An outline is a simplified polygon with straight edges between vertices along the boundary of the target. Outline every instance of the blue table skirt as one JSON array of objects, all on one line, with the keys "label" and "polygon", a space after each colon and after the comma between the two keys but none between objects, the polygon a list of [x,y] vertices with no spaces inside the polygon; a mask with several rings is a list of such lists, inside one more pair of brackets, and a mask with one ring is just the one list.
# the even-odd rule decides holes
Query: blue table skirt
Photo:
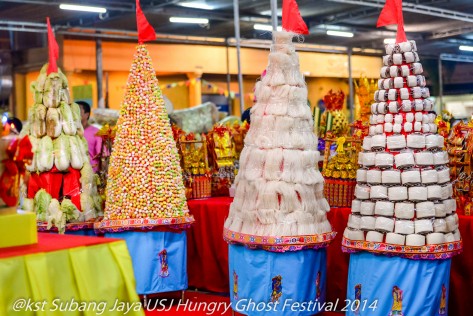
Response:
[{"label": "blue table skirt", "polygon": [[252,250],[240,245],[229,245],[229,259],[230,293],[233,310],[246,315],[313,315],[319,312],[325,301],[326,279],[326,249],[279,253],[268,252],[263,250]]},{"label": "blue table skirt", "polygon": [[94,230],[95,229],[87,229],[85,230],[80,230],[74,231],[70,230],[65,232],[66,235],[71,235],[86,236],[90,236],[97,237],[97,235]]},{"label": "blue table skirt", "polygon": [[187,245],[186,232],[177,233],[169,232],[142,232],[129,231],[117,233],[106,233],[105,237],[125,239],[132,260],[136,284],[137,293],[141,295],[184,290],[188,288],[187,265]]},{"label": "blue table skirt", "polygon": [[[351,303],[346,310],[346,315],[392,316],[396,315],[411,316],[428,316],[447,315],[451,259],[443,260],[413,260],[396,257],[389,257],[363,252],[350,255],[349,274],[347,296],[347,302]],[[355,300],[360,300],[358,305]]]}]

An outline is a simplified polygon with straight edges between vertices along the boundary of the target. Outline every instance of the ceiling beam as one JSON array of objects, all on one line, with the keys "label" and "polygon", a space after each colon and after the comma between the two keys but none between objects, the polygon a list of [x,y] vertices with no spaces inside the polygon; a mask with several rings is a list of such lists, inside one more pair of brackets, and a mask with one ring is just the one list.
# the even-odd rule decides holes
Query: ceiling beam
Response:
[{"label": "ceiling beam", "polygon": [[351,20],[362,18],[374,15],[379,13],[379,9],[375,8],[376,9],[370,8],[361,8],[341,13],[328,15],[320,18],[316,18],[315,20],[319,24],[333,24],[342,23]]},{"label": "ceiling beam", "polygon": [[[440,8],[429,5],[412,3],[413,2],[403,2],[403,11],[426,15],[439,17],[447,19],[457,20],[466,22],[473,23],[473,15],[467,13]],[[366,6],[370,7],[383,8],[385,4],[385,0],[324,0],[327,1],[332,2],[349,4]]]},{"label": "ceiling beam", "polygon": [[454,29],[452,29],[444,31],[436,32],[432,33],[432,35],[426,37],[426,39],[431,40],[443,39],[446,38],[460,35],[468,33],[473,33],[473,26],[471,27],[462,27]]},{"label": "ceiling beam", "polygon": [[450,54],[440,54],[440,59],[442,60],[459,62],[472,63],[473,63],[473,56],[462,55]]}]

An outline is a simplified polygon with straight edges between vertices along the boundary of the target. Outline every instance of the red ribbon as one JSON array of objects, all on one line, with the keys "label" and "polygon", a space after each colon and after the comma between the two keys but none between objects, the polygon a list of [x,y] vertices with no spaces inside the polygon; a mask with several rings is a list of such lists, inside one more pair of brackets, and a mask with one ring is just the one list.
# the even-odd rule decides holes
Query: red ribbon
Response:
[{"label": "red ribbon", "polygon": [[149,23],[140,6],[140,4],[139,0],[136,0],[136,16],[137,22],[138,36],[138,40],[139,44],[143,44],[144,42],[151,41],[156,39],[156,35],[155,31],[151,25]]},{"label": "red ribbon", "polygon": [[282,10],[282,25],[283,29],[289,32],[293,32],[299,34],[309,34],[308,28],[306,24],[302,18],[297,4],[295,0],[284,0]]},{"label": "red ribbon", "polygon": [[402,0],[386,0],[385,6],[382,10],[377,22],[377,27],[380,27],[390,25],[397,25],[397,30],[396,43],[406,42],[407,38],[404,29],[404,23],[402,11]]}]

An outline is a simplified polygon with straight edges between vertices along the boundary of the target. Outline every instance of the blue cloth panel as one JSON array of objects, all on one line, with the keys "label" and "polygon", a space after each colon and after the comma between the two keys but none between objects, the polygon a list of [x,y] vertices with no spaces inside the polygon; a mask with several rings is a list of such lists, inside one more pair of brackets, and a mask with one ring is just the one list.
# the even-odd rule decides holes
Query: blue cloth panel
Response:
[{"label": "blue cloth panel", "polygon": [[[187,245],[186,232],[177,233],[167,232],[140,232],[129,231],[117,233],[106,233],[105,237],[125,239],[132,260],[136,284],[137,293],[142,295],[183,290],[188,288],[187,265]],[[162,251],[165,250],[166,254]]]},{"label": "blue cloth panel", "polygon": [[326,274],[326,249],[312,250],[306,250],[294,252],[276,253],[260,250],[252,250],[240,245],[229,245],[229,259],[230,293],[233,310],[246,315],[313,315],[319,312],[319,307],[325,303]]},{"label": "blue cloth panel", "polygon": [[346,315],[392,316],[396,315],[413,316],[428,316],[447,315],[448,300],[451,259],[443,260],[413,260],[396,257],[390,257],[363,252],[350,255],[349,274],[347,296],[347,303],[353,303],[357,298],[360,302],[357,309],[356,303],[346,308]]}]

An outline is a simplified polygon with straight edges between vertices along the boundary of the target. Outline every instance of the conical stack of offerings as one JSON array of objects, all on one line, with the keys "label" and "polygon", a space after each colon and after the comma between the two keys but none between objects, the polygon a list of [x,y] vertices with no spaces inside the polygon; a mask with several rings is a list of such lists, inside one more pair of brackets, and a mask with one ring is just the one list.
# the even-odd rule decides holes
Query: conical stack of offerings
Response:
[{"label": "conical stack of offerings", "polygon": [[408,41],[395,44],[388,44],[380,73],[381,77],[378,81],[378,90],[374,93],[375,102],[371,106],[369,137],[364,137],[363,150],[359,155],[358,161],[360,168],[357,172],[357,184],[352,209],[347,228],[344,233],[343,247],[346,251],[365,250],[396,254],[411,258],[440,257],[451,256],[461,249],[461,239],[458,227],[458,219],[448,165],[448,154],[443,150],[444,138],[437,134],[436,115],[432,110],[433,103],[429,98],[429,92],[414,41]]},{"label": "conical stack of offerings", "polygon": [[[308,29],[300,15],[295,0],[283,2],[283,29],[292,31],[273,32],[273,42],[265,75],[255,86],[256,103],[251,109],[251,123],[239,161],[240,167],[236,180],[235,198],[230,208],[229,216],[224,225],[224,238],[229,244],[229,266],[232,288],[232,306],[240,306],[239,301],[269,302],[276,305],[283,302],[318,302],[312,309],[267,309],[261,315],[311,315],[319,311],[320,304],[324,305],[327,274],[325,249],[335,236],[325,214],[331,209],[323,194],[324,187],[323,178],[316,166],[320,155],[317,149],[317,138],[313,132],[313,120],[307,98],[307,87],[299,67],[299,59],[292,41],[296,34],[308,34]],[[236,307],[237,312],[253,315],[255,311]]]},{"label": "conical stack of offerings", "polygon": [[307,103],[307,88],[302,74],[299,69],[299,60],[292,40],[295,34],[286,32],[273,32],[274,42],[271,47],[266,75],[256,85],[255,93],[257,102],[252,108],[250,129],[245,139],[245,145],[240,157],[240,168],[236,180],[236,192],[225,227],[224,235],[227,241],[253,245],[267,245],[266,249],[297,239],[293,238],[281,239],[280,236],[306,236],[303,243],[297,238],[298,247],[317,247],[321,241],[326,242],[333,236],[331,226],[327,220],[326,215],[330,208],[323,194],[323,178],[316,167],[320,155],[317,149],[317,138],[313,132],[313,121],[310,108]]},{"label": "conical stack of offerings", "polygon": [[194,219],[188,212],[178,153],[167,114],[164,101],[146,44],[139,44],[137,48],[128,79],[125,98],[122,105],[121,114],[117,124],[117,131],[110,162],[106,192],[107,197],[103,221],[96,225],[96,230],[112,232],[114,231],[152,229],[162,226],[187,227]]},{"label": "conical stack of offerings", "polygon": [[54,225],[61,233],[67,228],[66,223],[72,222],[70,229],[79,229],[84,222],[94,220],[101,212],[101,199],[97,192],[96,179],[89,161],[88,145],[83,135],[79,106],[70,100],[67,77],[59,70],[48,73],[48,63],[41,70],[38,78],[31,86],[34,96],[35,104],[29,111],[28,123],[24,126],[21,135],[28,135],[33,146],[34,158],[30,165],[25,166],[31,174],[28,185],[27,197],[22,204],[23,209],[36,212],[37,216],[39,229],[49,229]]}]

